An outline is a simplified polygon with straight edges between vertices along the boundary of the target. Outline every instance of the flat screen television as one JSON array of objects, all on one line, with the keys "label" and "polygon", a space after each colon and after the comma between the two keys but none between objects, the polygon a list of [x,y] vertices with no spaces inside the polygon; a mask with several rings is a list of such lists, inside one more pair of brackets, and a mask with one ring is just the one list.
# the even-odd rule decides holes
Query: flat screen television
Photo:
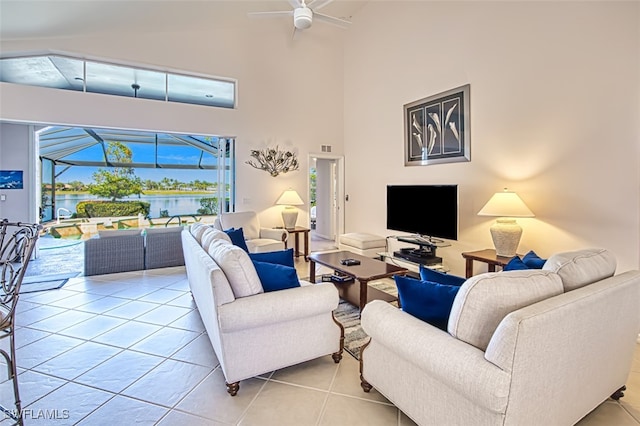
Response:
[{"label": "flat screen television", "polygon": [[457,185],[387,185],[386,209],[387,229],[415,234],[428,239],[439,238],[457,241],[458,233],[458,190]]}]

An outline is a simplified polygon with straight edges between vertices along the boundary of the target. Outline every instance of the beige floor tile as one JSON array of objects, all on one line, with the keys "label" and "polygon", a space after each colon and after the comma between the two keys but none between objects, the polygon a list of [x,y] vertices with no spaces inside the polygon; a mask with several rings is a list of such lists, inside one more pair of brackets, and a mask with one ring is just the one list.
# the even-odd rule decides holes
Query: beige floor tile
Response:
[{"label": "beige floor tile", "polygon": [[576,426],[610,426],[614,425],[619,426],[637,426],[638,422],[618,403],[610,400],[603,403],[577,423]]},{"label": "beige floor tile", "polygon": [[131,347],[132,350],[143,352],[164,357],[168,357],[181,349],[198,337],[199,333],[186,330],[177,329],[169,327],[162,327],[157,332],[142,340]]},{"label": "beige floor tile", "polygon": [[79,311],[94,313],[97,314],[101,314],[118,307],[123,305],[129,302],[129,300],[122,298],[111,296],[106,296],[99,299],[90,302],[80,306],[75,309]]},{"label": "beige floor tile", "polygon": [[241,381],[239,390],[236,396],[230,396],[226,390],[225,380],[221,370],[216,369],[186,396],[176,407],[176,409],[198,416],[228,424],[235,424],[247,409],[261,389],[267,382],[260,379],[250,379]]},{"label": "beige floor tile", "polygon": [[70,327],[80,323],[88,319],[95,317],[96,315],[91,313],[72,310],[66,310],[66,311],[40,321],[30,324],[30,327],[45,331],[56,333]]},{"label": "beige floor tile", "polygon": [[[71,382],[67,383],[34,403],[29,405],[25,414],[26,419],[25,424],[50,425],[58,426],[75,424],[114,396],[113,394],[101,390]],[[48,411],[49,415],[32,419],[28,417],[36,415],[41,415]]]},{"label": "beige floor tile", "polygon": [[188,282],[188,281],[189,280],[183,279],[170,285],[164,288],[175,290],[188,291],[190,290],[190,288]]},{"label": "beige floor tile", "polygon": [[328,399],[319,425],[325,426],[358,425],[363,425],[372,426],[376,425],[387,426],[398,425],[399,420],[399,412],[396,407],[389,405],[357,399],[349,397],[331,394]]},{"label": "beige floor tile", "polygon": [[16,350],[16,363],[18,367],[29,369],[46,361],[83,343],[83,340],[53,334],[35,342],[20,348]]},{"label": "beige floor tile", "polygon": [[106,311],[105,315],[118,317],[128,319],[134,319],[158,307],[160,305],[153,303],[134,300],[126,303],[113,309]]},{"label": "beige floor tile", "polygon": [[130,299],[138,299],[147,295],[157,290],[158,288],[154,286],[144,285],[139,283],[132,282],[128,283],[119,283],[125,285],[125,288],[118,292],[113,294],[114,296],[119,297]]},{"label": "beige floor tile", "polygon": [[[162,362],[164,358],[128,350],[120,353],[96,367],[92,369],[75,379],[76,382],[118,393],[139,379]],[[162,382],[158,382],[155,386],[162,386]]]},{"label": "beige floor tile", "polygon": [[263,388],[250,406],[239,424],[243,426],[293,426],[316,425],[328,394],[325,392],[269,381]]},{"label": "beige floor tile", "polygon": [[161,329],[161,326],[133,321],[128,321],[123,324],[114,328],[109,331],[94,338],[93,341],[123,348],[128,348],[151,335]]},{"label": "beige floor tile", "polygon": [[622,398],[620,401],[621,406],[633,417],[638,424],[640,424],[640,406],[636,404],[631,404],[624,400],[626,398]]},{"label": "beige floor tile", "polygon": [[194,340],[172,355],[171,358],[177,360],[196,364],[212,368],[218,367],[219,362],[215,354],[208,336],[205,334],[200,334]]},{"label": "beige floor tile", "polygon": [[[50,304],[53,302],[59,301],[73,296],[77,296],[77,292],[63,289],[54,289],[56,290],[34,292],[32,293],[25,293],[20,295],[20,299],[24,301],[28,301],[33,303],[46,304]],[[22,287],[23,290],[26,287]]]},{"label": "beige floor tile", "polygon": [[321,390],[328,391],[333,381],[333,379],[338,368],[338,364],[334,362],[330,355],[322,357],[275,371],[271,378],[273,380],[309,387]]},{"label": "beige floor tile", "polygon": [[163,418],[158,422],[156,426],[186,426],[184,425],[193,426],[219,426],[228,425],[227,423],[223,423],[212,420],[206,419],[188,414],[184,413],[174,410],[172,410]]},{"label": "beige floor tile", "polygon": [[211,373],[212,369],[197,365],[167,359],[142,378],[124,390],[121,394],[167,407],[172,407],[188,394],[207,376]]},{"label": "beige floor tile", "polygon": [[190,312],[174,321],[169,324],[170,327],[183,329],[193,331],[200,333],[205,332],[205,327],[200,316],[199,311],[195,310],[190,311]]},{"label": "beige floor tile", "polygon": [[54,302],[47,304],[50,306],[55,306],[69,309],[73,309],[86,304],[107,296],[74,291],[75,295]]},{"label": "beige floor tile", "polygon": [[95,294],[107,296],[111,296],[127,289],[131,286],[131,284],[114,282],[102,282],[98,281],[85,284],[86,287],[85,292],[91,294]]},{"label": "beige floor tile", "polygon": [[184,295],[184,292],[160,288],[155,291],[144,296],[137,300],[163,304],[167,303],[179,297]]},{"label": "beige floor tile", "polygon": [[102,426],[125,425],[152,426],[169,411],[167,408],[162,407],[122,396],[116,396],[86,417],[77,425],[81,426]]},{"label": "beige floor tile", "polygon": [[39,373],[32,370],[28,370],[18,375],[19,390],[22,406],[25,407],[35,402],[46,395],[67,383],[68,381],[47,375]]},{"label": "beige floor tile", "polygon": [[34,342],[50,335],[52,333],[44,331],[30,328],[26,327],[20,327],[15,330],[15,339],[16,349]]},{"label": "beige floor tile", "polygon": [[[16,313],[16,326],[27,326],[42,320],[67,311],[67,310],[62,308],[44,305],[40,305],[37,307],[29,310],[25,312]],[[22,302],[18,301],[18,306],[20,306]]]},{"label": "beige floor tile", "polygon": [[167,302],[168,305],[186,307],[184,308],[196,309],[196,305],[194,299],[190,292],[182,292],[182,295],[179,297]]},{"label": "beige floor tile", "polygon": [[105,345],[92,342],[85,342],[35,367],[34,370],[48,375],[71,380],[109,359],[121,351],[121,349]]},{"label": "beige floor tile", "polygon": [[27,311],[35,308],[41,306],[40,304],[30,302],[27,300],[25,300],[21,297],[20,296],[19,301],[19,302],[16,307],[16,314],[20,314]]},{"label": "beige floor tile", "polygon": [[125,319],[104,316],[99,315],[60,331],[59,334],[89,340],[106,332],[122,324],[127,323]]},{"label": "beige floor tile", "polygon": [[337,374],[331,389],[331,393],[336,393],[353,396],[359,398],[388,403],[389,401],[374,388],[369,392],[364,392],[360,384],[359,360],[354,359],[350,354],[346,353],[340,363]]},{"label": "beige floor tile", "polygon": [[146,322],[159,325],[168,325],[177,320],[191,311],[190,309],[186,308],[164,305],[158,307],[136,318],[137,321]]}]

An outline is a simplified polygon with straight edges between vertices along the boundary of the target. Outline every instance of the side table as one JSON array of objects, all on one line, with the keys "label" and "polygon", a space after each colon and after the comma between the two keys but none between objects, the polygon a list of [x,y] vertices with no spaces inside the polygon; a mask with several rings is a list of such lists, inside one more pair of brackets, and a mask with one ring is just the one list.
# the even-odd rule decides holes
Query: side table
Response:
[{"label": "side table", "polygon": [[[466,278],[470,278],[473,274],[473,261],[477,261],[485,263],[488,265],[488,272],[496,272],[496,266],[500,266],[502,268],[513,258],[511,257],[497,256],[495,249],[485,249],[471,252],[463,252],[462,255],[465,260],[465,272]],[[519,256],[521,255],[517,254],[515,255]]]},{"label": "side table", "polygon": [[[294,253],[295,257],[299,257],[300,255],[304,255],[305,262],[310,260],[308,259],[309,253],[309,235],[310,229],[303,227],[297,226],[294,228],[285,228],[288,233],[294,235]],[[303,233],[304,243],[304,252],[301,253],[299,249],[299,235]],[[287,240],[285,243],[285,248],[287,248],[288,242]]]}]

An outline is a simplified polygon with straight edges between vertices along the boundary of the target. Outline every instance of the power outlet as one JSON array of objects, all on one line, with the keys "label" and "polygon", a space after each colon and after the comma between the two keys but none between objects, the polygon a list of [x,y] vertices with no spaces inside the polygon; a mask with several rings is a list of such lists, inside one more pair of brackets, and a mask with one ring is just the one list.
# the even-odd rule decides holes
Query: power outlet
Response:
[{"label": "power outlet", "polygon": [[6,201],[6,195],[4,194],[0,194],[0,201]]}]

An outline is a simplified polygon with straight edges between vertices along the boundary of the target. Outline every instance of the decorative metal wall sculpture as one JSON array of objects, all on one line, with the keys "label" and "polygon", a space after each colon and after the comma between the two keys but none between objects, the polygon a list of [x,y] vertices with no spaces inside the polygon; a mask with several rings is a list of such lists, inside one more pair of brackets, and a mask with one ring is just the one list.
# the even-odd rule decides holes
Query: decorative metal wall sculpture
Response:
[{"label": "decorative metal wall sculpture", "polygon": [[281,173],[286,173],[290,171],[298,170],[299,164],[295,154],[290,151],[280,150],[278,146],[274,148],[267,148],[260,150],[252,150],[251,155],[252,159],[245,162],[254,168],[266,171],[273,177],[277,176]]}]

